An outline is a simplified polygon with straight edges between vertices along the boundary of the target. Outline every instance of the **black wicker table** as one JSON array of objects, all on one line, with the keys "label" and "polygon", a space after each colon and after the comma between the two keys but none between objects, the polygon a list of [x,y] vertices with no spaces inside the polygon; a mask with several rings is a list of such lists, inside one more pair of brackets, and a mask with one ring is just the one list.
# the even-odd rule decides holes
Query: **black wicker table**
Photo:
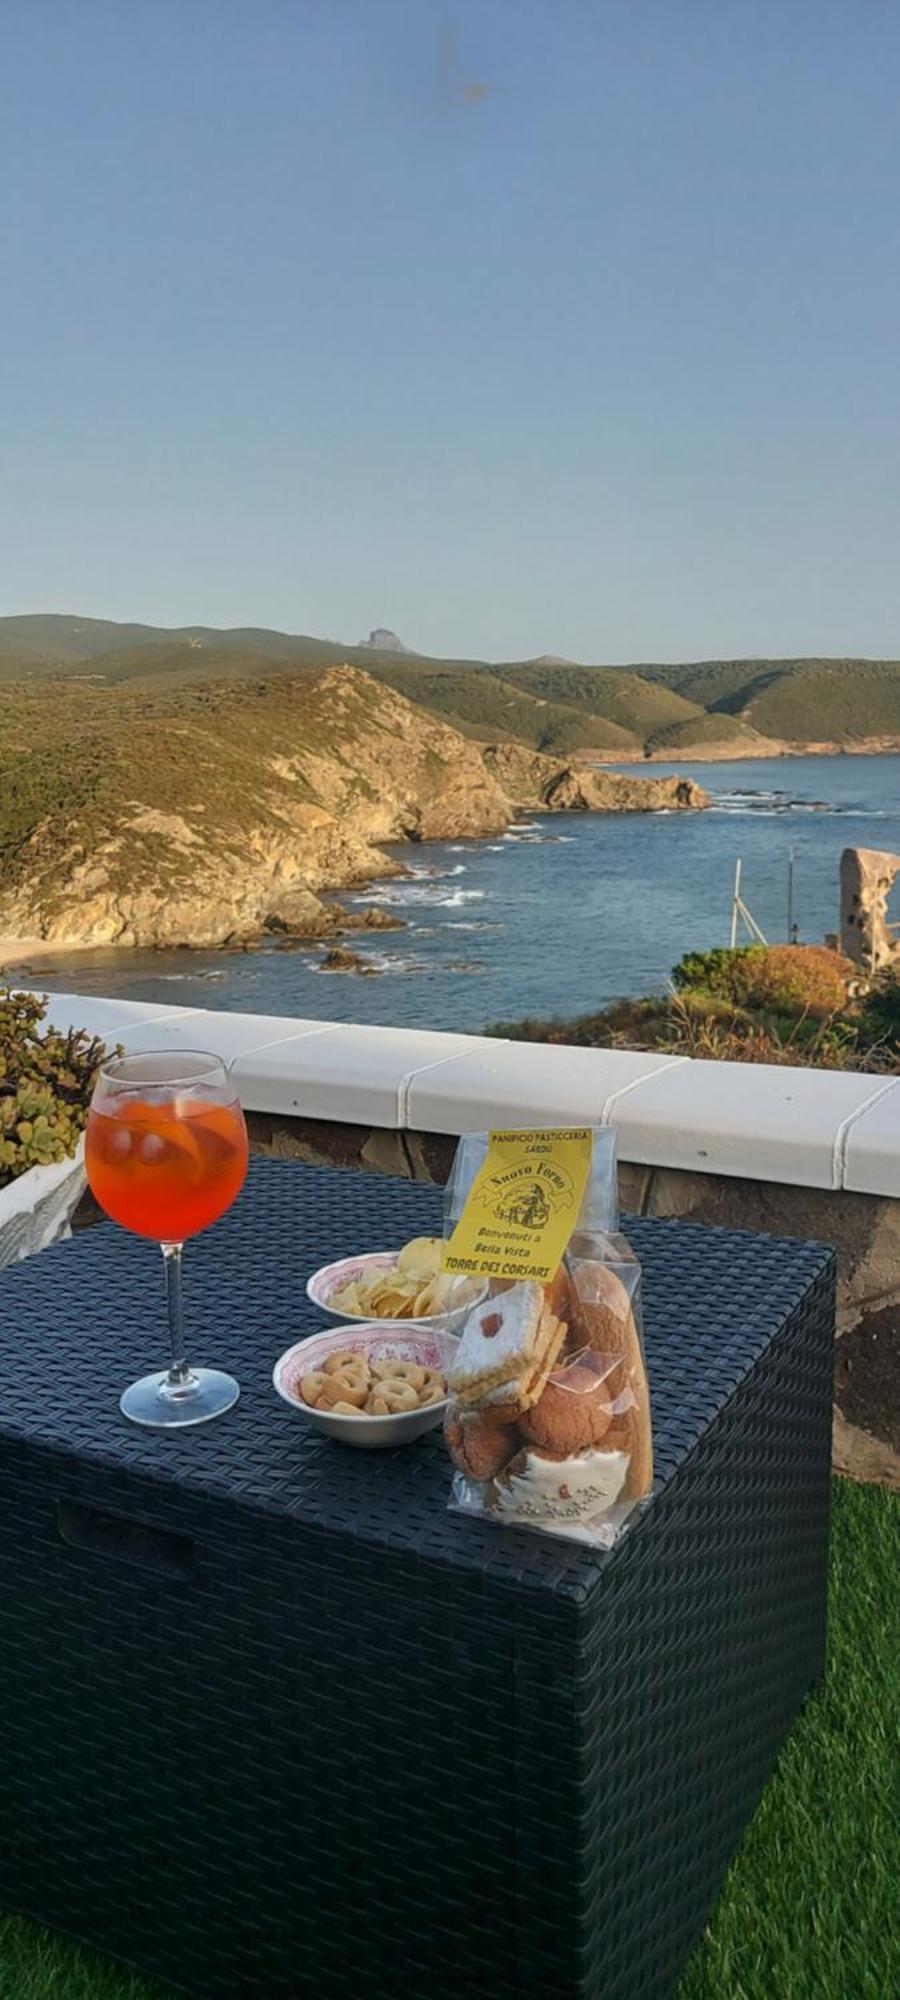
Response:
[{"label": "black wicker table", "polygon": [[204,2000],[325,2000],[377,1995],[379,2000],[648,2000],[671,1993],[793,1715],[823,1673],[834,1260],[822,1246],[642,1220],[628,1229],[643,1264],[657,1469],[656,1495],[610,1554],[449,1514],[449,1469],[437,1434],[395,1453],[355,1452],[316,1437],[270,1388],[274,1357],[319,1322],[303,1295],[309,1270],[342,1252],[440,1228],[440,1191],[375,1177],[258,1161],[234,1211],[187,1254],[190,1358],[234,1368],[243,1386],[239,1406],[206,1428],[174,1435],[141,1432],[118,1415],[119,1390],[164,1352],[159,1253],[105,1224],[0,1277],[0,1799],[0,1906],[33,1914]]}]

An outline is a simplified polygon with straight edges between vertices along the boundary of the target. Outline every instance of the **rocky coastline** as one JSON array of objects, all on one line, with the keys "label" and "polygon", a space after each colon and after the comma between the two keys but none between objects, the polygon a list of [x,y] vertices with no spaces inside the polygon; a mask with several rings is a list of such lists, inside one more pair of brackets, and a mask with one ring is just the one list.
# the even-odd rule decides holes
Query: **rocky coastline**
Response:
[{"label": "rocky coastline", "polygon": [[543,812],[702,809],[708,797],[691,779],[621,777],[542,755],[514,742],[487,746],[467,737],[355,667],[338,667],[302,681],[276,680],[222,696],[215,707],[184,708],[155,724],[153,760],[125,762],[120,741],[111,746],[97,794],[85,806],[73,785],[73,804],[37,821],[21,844],[0,899],[0,964],[101,947],[234,949],[265,941],[333,940],[354,929],[396,927],[397,920],[374,910],[361,917],[330,899],[330,892],[405,872],[381,843],[461,840],[503,833],[522,809]]},{"label": "rocky coastline", "polygon": [[675,752],[670,748],[655,749],[644,754],[604,750],[596,752],[596,761],[604,765],[680,762],[690,764],[777,759],[797,759],[811,756],[852,757],[900,753],[900,736],[883,735],[846,742],[831,740],[799,742],[759,737],[755,742],[746,737],[692,745]]}]

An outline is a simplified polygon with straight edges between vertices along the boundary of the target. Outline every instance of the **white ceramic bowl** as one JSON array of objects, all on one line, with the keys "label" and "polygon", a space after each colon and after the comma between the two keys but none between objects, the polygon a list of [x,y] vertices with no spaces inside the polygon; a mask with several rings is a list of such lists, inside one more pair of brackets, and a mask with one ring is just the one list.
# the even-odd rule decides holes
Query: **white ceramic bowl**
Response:
[{"label": "white ceramic bowl", "polygon": [[469,1312],[486,1297],[488,1289],[487,1283],[476,1279],[460,1278],[459,1283],[468,1287],[461,1305],[413,1320],[375,1320],[371,1314],[353,1314],[342,1308],[331,1306],[330,1299],[334,1292],[361,1275],[366,1268],[391,1269],[396,1263],[398,1250],[356,1254],[322,1267],[309,1279],[306,1288],[308,1299],[322,1311],[345,1322],[389,1327],[419,1328],[425,1331],[459,1332]]},{"label": "white ceramic bowl", "polygon": [[396,1323],[354,1322],[297,1342],[279,1358],[273,1371],[273,1383],[279,1395],[317,1430],[344,1443],[365,1448],[385,1448],[408,1442],[441,1422],[447,1399],[420,1409],[385,1417],[349,1416],[322,1411],[304,1402],[299,1385],[305,1375],[322,1367],[329,1355],[343,1348],[364,1352],[374,1361],[389,1356],[439,1370],[447,1377],[456,1349],[457,1338],[441,1330],[424,1331],[421,1322],[409,1329]]}]

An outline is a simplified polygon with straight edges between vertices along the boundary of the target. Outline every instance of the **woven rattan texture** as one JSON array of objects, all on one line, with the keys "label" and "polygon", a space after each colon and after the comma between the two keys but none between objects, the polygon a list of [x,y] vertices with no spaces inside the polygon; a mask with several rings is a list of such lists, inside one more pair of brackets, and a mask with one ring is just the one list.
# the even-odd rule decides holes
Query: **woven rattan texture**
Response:
[{"label": "woven rattan texture", "polygon": [[324,2000],[357,1994],[452,2000],[493,1992],[519,2000],[623,2000],[669,1993],[793,1712],[822,1669],[833,1264],[821,1247],[650,1222],[629,1228],[642,1260],[658,1474],[656,1497],[609,1556],[447,1514],[447,1471],[440,1445],[428,1440],[395,1454],[353,1454],[318,1440],[276,1399],[268,1381],[276,1354],[319,1322],[302,1294],[309,1270],[345,1249],[385,1246],[439,1225],[440,1194],[430,1187],[260,1162],[232,1215],[187,1253],[191,1356],[234,1367],[243,1385],[238,1409],[204,1430],[162,1440],[128,1427],[115,1410],[119,1388],[160,1354],[161,1308],[152,1249],[104,1226],[0,1279],[0,1693],[3,1705],[0,1901],[43,1917],[208,2000]]}]

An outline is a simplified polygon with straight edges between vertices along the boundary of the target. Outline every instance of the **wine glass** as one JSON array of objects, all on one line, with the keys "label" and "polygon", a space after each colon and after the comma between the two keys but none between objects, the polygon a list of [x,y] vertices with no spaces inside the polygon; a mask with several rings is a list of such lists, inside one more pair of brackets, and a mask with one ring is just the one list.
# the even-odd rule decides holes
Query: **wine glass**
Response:
[{"label": "wine glass", "polygon": [[107,1061],[98,1074],[87,1121],[85,1159],[88,1182],[99,1205],[117,1224],[160,1243],[164,1262],[171,1354],[169,1370],[142,1378],[125,1391],[119,1405],[126,1417],[146,1426],[179,1427],[202,1423],[230,1408],[240,1396],[237,1380],[220,1370],[189,1367],[184,1354],[181,1276],[183,1242],[216,1221],[232,1204],[244,1183],[248,1162],[248,1140],[243,1114],[226,1067],[216,1056],[192,1050],[127,1055]]}]

